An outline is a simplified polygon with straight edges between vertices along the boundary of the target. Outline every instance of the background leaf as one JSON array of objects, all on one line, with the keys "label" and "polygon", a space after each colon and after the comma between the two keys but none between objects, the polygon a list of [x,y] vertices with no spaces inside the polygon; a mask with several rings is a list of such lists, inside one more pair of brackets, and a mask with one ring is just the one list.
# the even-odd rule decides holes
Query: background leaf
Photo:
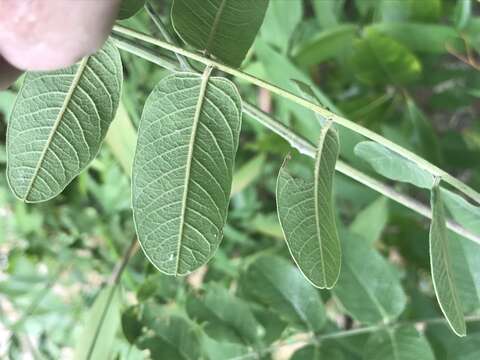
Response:
[{"label": "background leaf", "polygon": [[369,339],[365,348],[365,359],[374,360],[392,359],[393,360],[415,360],[419,359],[426,360],[434,360],[435,358],[431,348],[426,338],[421,334],[412,326],[407,326],[390,329],[382,330],[374,333]]},{"label": "background leaf", "polygon": [[333,292],[345,309],[354,318],[362,323],[373,324],[392,320],[398,317],[404,309],[406,304],[406,296],[395,271],[377,251],[368,246],[362,238],[345,233],[341,233],[343,254],[341,274]]},{"label": "background leaf", "polygon": [[299,270],[285,260],[275,256],[261,256],[252,262],[243,274],[241,280],[242,290],[246,291],[250,296],[272,309],[282,318],[313,331],[317,331],[322,328],[326,320],[324,308],[319,296],[315,289],[304,279]]},{"label": "background leaf", "polygon": [[185,275],[201,266],[212,257],[222,238],[222,230],[226,220],[231,186],[234,161],[241,123],[241,100],[234,84],[222,78],[207,78],[188,73],[177,73],[163,79],[148,98],[141,121],[134,163],[132,187],[134,216],[139,239],[148,258],[160,271],[168,274]]},{"label": "background leaf", "polygon": [[415,55],[409,51],[409,49],[391,38],[377,33],[370,32],[355,43],[351,61],[356,77],[361,81],[367,84],[391,84],[400,85],[407,84],[417,79],[421,73],[422,65]]}]

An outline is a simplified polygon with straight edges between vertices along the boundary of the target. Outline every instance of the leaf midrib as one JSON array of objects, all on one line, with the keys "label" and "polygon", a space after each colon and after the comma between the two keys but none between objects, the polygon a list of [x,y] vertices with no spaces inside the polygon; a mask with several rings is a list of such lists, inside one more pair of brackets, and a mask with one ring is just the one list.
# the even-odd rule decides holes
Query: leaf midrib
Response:
[{"label": "leaf midrib", "polygon": [[86,68],[88,63],[89,57],[84,57],[81,61],[78,66],[76,73],[73,79],[60,110],[55,121],[46,143],[43,149],[31,179],[24,196],[23,197],[24,202],[29,200],[27,199],[31,192],[46,155],[46,153],[50,146],[52,142],[58,128],[61,122],[64,117],[65,112],[68,106],[84,72]]},{"label": "leaf midrib", "polygon": [[316,230],[317,238],[319,245],[320,260],[322,265],[322,269],[321,269],[324,285],[327,289],[329,286],[327,281],[325,265],[325,261],[323,251],[323,245],[321,233],[320,220],[319,188],[320,176],[320,166],[322,158],[323,148],[327,134],[330,128],[331,123],[327,123],[322,129],[317,150],[315,163],[314,180],[314,193],[315,215]]},{"label": "leaf midrib", "polygon": [[214,21],[211,28],[208,39],[205,46],[205,50],[206,54],[209,54],[210,50],[212,44],[218,28],[220,21],[222,15],[226,4],[227,0],[222,0],[222,1],[215,16]]},{"label": "leaf midrib", "polygon": [[175,275],[178,275],[179,266],[182,242],[184,230],[187,201],[189,189],[191,168],[193,153],[198,126],[204,101],[207,87],[210,76],[213,69],[212,67],[208,66],[205,70],[203,74],[199,92],[199,96],[195,110],[188,150],[186,169],[184,187],[184,191],[182,197],[181,212],[176,258],[175,271]]}]

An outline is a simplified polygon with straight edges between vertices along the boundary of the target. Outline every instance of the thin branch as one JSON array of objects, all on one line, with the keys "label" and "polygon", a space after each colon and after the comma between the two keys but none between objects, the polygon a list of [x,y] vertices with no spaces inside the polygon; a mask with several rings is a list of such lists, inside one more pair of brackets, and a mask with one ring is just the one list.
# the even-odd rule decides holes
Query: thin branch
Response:
[{"label": "thin branch", "polygon": [[[338,159],[336,166],[336,170],[381,194],[399,203],[425,217],[431,219],[432,215],[430,208],[419,202],[397,191],[391,187],[357,170]],[[289,128],[262,111],[255,106],[243,101],[243,108],[244,113],[277,134],[288,142],[294,148],[304,155],[314,158],[315,154],[315,148],[309,141],[298,135]],[[157,59],[158,55],[152,52],[148,52],[143,49],[137,53],[135,50],[136,45],[129,43],[125,46],[124,40],[117,35],[114,35],[114,39],[117,46],[124,51],[130,52],[136,55],[161,66],[162,62]],[[456,233],[474,242],[480,244],[480,236],[474,234],[451,220],[447,220],[447,227]]]},{"label": "thin branch", "polygon": [[224,72],[247,81],[255,85],[266,89],[267,90],[319,114],[325,118],[329,118],[336,123],[368,138],[380,144],[415,163],[421,168],[429,172],[435,176],[441,176],[442,180],[463,193],[474,201],[480,204],[480,194],[470,187],[446,172],[410,151],[376,133],[354,122],[340,116],[318,105],[312,103],[307,100],[279,87],[238,70],[211,59],[176,46],[164,41],[156,39],[146,34],[118,25],[113,27],[115,33],[126,35],[184,56],[208,66],[213,66]]},{"label": "thin branch", "polygon": [[139,244],[136,235],[124,253],[121,260],[117,264],[113,270],[108,282],[111,287],[104,309],[102,310],[102,314],[94,335],[93,339],[89,347],[86,358],[88,360],[90,360],[93,354],[97,341],[99,335],[112,301],[115,293],[120,282],[123,273],[131,257],[137,252],[139,248]]}]

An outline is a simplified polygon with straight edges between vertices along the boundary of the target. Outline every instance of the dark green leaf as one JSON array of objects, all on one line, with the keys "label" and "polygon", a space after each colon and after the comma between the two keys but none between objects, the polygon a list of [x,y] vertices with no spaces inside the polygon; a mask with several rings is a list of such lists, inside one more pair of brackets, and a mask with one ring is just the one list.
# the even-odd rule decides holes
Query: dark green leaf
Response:
[{"label": "dark green leaf", "polygon": [[125,19],[129,18],[133,16],[143,7],[146,2],[146,0],[121,0],[121,4],[120,6],[118,18],[121,19]]},{"label": "dark green leaf", "polygon": [[321,329],[326,321],[324,308],[318,293],[305,279],[302,275],[299,270],[285,260],[275,256],[261,256],[251,263],[241,279],[242,287],[251,296],[276,312],[284,319],[296,325],[301,325],[310,330],[317,331]]}]

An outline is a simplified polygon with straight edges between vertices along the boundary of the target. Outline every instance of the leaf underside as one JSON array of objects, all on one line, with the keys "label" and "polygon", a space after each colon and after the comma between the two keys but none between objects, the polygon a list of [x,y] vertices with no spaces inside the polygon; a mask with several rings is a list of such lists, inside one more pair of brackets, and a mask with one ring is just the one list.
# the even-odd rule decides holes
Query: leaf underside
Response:
[{"label": "leaf underside", "polygon": [[7,137],[8,177],[10,186],[17,197],[27,202],[37,202],[49,200],[57,195],[91,162],[98,152],[109,126],[115,115],[118,106],[123,78],[123,73],[120,55],[112,42],[108,41],[103,48],[94,55],[85,58],[79,63],[69,68],[52,72],[28,73],[16,101],[9,124]]},{"label": "leaf underside", "polygon": [[149,97],[146,103],[139,128],[139,133],[133,168],[132,188],[134,217],[138,236],[147,257],[163,273],[178,275],[185,275],[203,265],[212,257],[222,238],[222,230],[226,220],[235,155],[238,145],[241,122],[241,99],[234,85],[226,79],[202,77],[191,73],[177,73],[163,79]]},{"label": "leaf underside", "polygon": [[457,287],[455,281],[451,262],[445,216],[445,211],[439,185],[435,185],[432,190],[431,194],[432,220],[430,230],[429,244],[430,252],[431,272],[435,291],[439,305],[449,324],[453,331],[459,336],[466,336],[466,328],[462,305],[459,296]]},{"label": "leaf underside", "polygon": [[277,190],[278,214],[288,247],[292,256],[302,272],[315,287],[330,289],[334,286],[340,273],[341,263],[341,248],[335,221],[335,217],[333,205],[333,180],[339,149],[339,142],[337,132],[329,124],[322,128],[316,156],[313,180],[293,177],[288,171],[284,163],[278,176]]},{"label": "leaf underside", "polygon": [[200,50],[215,56],[229,65],[237,67],[241,64],[253,42],[258,31],[263,21],[269,0],[208,0],[175,0],[172,9],[172,22],[175,30],[185,42]]}]

